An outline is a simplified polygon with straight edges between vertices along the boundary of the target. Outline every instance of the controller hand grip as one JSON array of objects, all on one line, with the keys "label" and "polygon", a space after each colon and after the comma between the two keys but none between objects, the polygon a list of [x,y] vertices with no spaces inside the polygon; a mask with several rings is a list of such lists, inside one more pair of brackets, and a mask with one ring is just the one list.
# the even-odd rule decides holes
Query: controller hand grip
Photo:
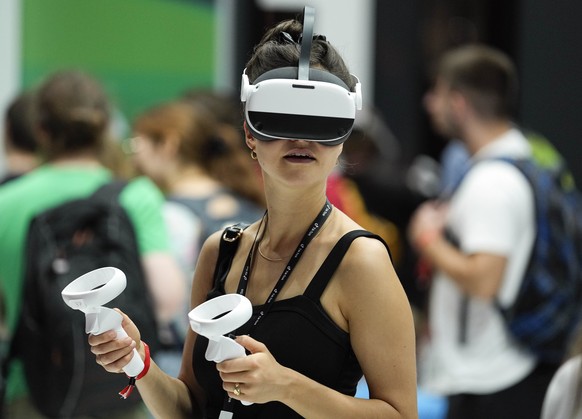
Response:
[{"label": "controller hand grip", "polygon": [[[143,371],[144,367],[144,363],[141,357],[136,349],[134,347],[133,352],[133,356],[128,364],[124,368],[123,366],[123,371],[130,377],[134,377],[138,375]],[[124,329],[121,326],[114,330],[117,332],[117,339],[121,339],[128,336]]]},{"label": "controller hand grip", "polygon": [[[217,341],[211,340],[210,341],[205,355],[207,360],[211,360],[218,363],[227,360],[246,356],[246,352],[244,347],[229,337],[221,336]],[[248,406],[254,403],[242,400],[240,401],[243,405]]]},{"label": "controller hand grip", "polygon": [[[89,272],[77,278],[65,287],[61,293],[64,301],[71,308],[84,312],[86,319],[86,333],[99,334],[115,329],[118,339],[129,336],[121,326],[122,316],[116,310],[102,306],[117,297],[126,287],[126,277],[122,271],[113,267],[104,267]],[[136,349],[133,349],[133,356],[128,364],[123,369],[128,376],[134,377],[140,374],[145,366]]]},{"label": "controller hand grip", "polygon": [[209,341],[205,356],[207,360],[216,362],[217,363],[227,360],[236,358],[246,356],[245,348],[229,337],[222,336]]},{"label": "controller hand grip", "polygon": [[[200,335],[208,338],[209,342],[205,356],[208,361],[220,362],[231,359],[246,356],[244,347],[232,339],[223,335],[225,335],[237,329],[249,320],[252,314],[252,303],[245,297],[238,294],[226,294],[208,301],[194,308],[189,314],[190,325],[193,330]],[[242,404],[247,406],[254,403],[241,400]]]}]

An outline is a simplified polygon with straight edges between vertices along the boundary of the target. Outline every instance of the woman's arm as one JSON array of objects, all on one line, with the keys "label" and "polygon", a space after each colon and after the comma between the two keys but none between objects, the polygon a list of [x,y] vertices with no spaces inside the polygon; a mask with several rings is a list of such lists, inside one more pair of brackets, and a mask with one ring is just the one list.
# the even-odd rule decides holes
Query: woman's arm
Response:
[{"label": "woman's arm", "polygon": [[383,245],[378,240],[361,238],[354,242],[342,266],[342,297],[341,308],[346,314],[353,348],[363,370],[370,393],[370,404],[360,407],[360,412],[366,412],[367,416],[359,415],[361,417],[406,418],[417,418],[416,348],[414,322],[410,305],[401,283]]},{"label": "woman's arm", "polygon": [[[193,331],[189,330],[186,339],[181,371],[178,378],[174,378],[161,371],[152,358],[149,371],[144,377],[135,383],[148,409],[157,417],[179,418],[184,417],[202,417],[203,391],[196,381],[192,368],[192,353],[196,336]],[[121,372],[123,367],[128,363],[132,356],[132,351],[136,344],[141,357],[145,359],[145,351],[140,339],[139,331],[128,316],[124,315],[123,326],[129,337],[120,340],[116,339],[116,332],[108,332],[101,335],[89,337],[89,342],[92,347],[92,352],[96,354],[97,362],[110,372]],[[191,301],[193,307],[205,301],[206,296],[212,285],[214,269],[218,253],[218,246],[221,234],[217,233],[207,240],[200,253],[193,282]]]},{"label": "woman's arm", "polygon": [[[152,358],[149,370],[145,376],[135,383],[149,410],[157,417],[170,417],[175,418],[188,417],[192,409],[192,401],[186,384],[180,380],[171,377],[158,368]],[[89,341],[92,351],[96,356],[97,363],[103,366],[106,371],[113,373],[121,373],[122,369],[131,359],[133,355],[133,348],[137,345],[137,349],[141,357],[145,360],[145,353],[144,346],[140,340],[139,330],[127,315],[123,314],[123,320],[122,325],[129,337],[117,340],[115,331],[109,331],[100,335],[89,335]]]}]

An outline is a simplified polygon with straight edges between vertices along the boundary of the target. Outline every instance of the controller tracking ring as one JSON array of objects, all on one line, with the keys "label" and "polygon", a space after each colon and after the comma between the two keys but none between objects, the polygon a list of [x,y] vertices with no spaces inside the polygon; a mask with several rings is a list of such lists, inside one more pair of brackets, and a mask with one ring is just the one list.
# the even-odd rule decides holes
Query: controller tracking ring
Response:
[{"label": "controller tracking ring", "polygon": [[89,307],[99,307],[109,302],[119,295],[126,288],[126,276],[122,271],[114,267],[102,267],[89,272],[79,277],[73,281],[63,289],[62,294],[63,299],[67,305],[74,309],[82,310]]},{"label": "controller tracking ring", "polygon": [[[199,334],[208,338],[227,334],[238,328],[248,321],[252,315],[252,304],[245,296],[238,294],[225,294],[212,299],[203,303],[190,311],[188,315],[190,322],[191,328]],[[215,318],[223,313],[223,317]]]}]

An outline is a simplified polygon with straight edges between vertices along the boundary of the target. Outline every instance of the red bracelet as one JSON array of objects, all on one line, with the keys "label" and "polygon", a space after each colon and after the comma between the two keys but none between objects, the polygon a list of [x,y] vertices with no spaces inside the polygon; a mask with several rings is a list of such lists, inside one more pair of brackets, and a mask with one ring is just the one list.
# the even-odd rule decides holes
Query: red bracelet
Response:
[{"label": "red bracelet", "polygon": [[150,350],[148,345],[144,342],[141,343],[144,347],[145,356],[144,363],[144,367],[141,373],[136,376],[134,380],[138,380],[142,378],[146,375],[149,370],[151,361]]},{"label": "red bracelet", "polygon": [[151,358],[149,346],[145,342],[141,342],[144,347],[145,356],[144,363],[144,367],[142,371],[135,377],[129,377],[129,382],[127,386],[123,390],[118,393],[123,399],[127,399],[131,394],[135,386],[135,382],[145,376],[149,370],[151,362]]}]

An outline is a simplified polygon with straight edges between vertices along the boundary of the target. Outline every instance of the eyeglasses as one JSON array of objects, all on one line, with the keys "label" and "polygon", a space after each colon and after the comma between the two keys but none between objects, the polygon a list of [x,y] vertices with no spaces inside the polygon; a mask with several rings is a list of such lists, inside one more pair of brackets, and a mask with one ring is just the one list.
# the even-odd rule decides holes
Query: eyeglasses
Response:
[{"label": "eyeglasses", "polygon": [[145,139],[141,136],[137,136],[128,138],[121,141],[121,147],[124,153],[128,155],[132,155],[138,153],[143,147],[143,143]]}]

